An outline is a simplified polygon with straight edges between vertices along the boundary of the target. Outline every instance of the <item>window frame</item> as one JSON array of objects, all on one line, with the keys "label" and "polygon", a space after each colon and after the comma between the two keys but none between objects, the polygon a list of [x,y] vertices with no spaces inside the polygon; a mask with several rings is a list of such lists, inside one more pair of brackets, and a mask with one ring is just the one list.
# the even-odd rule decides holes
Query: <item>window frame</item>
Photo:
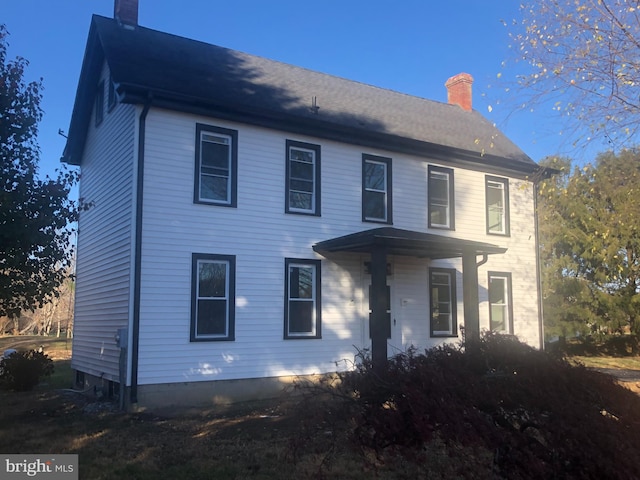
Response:
[{"label": "window frame", "polygon": [[[230,255],[192,253],[191,293],[190,342],[197,342],[220,341],[235,341],[235,304],[236,292],[235,288],[236,278],[236,256]],[[198,334],[198,301],[202,299],[199,295],[199,266],[201,262],[210,263],[222,263],[226,265],[225,291],[226,307],[226,335],[212,334]],[[205,298],[214,298],[218,299],[222,297],[202,297]]]},{"label": "window frame", "polygon": [[97,86],[95,96],[94,105],[95,127],[99,126],[104,120],[104,87],[105,83],[103,79]]},{"label": "window frame", "polygon": [[[457,315],[457,294],[456,290],[457,272],[455,268],[429,267],[429,288],[428,292],[429,304],[429,329],[431,338],[449,338],[458,336]],[[433,319],[433,288],[434,284],[433,279],[434,274],[448,275],[449,279],[449,290],[451,323],[449,331],[434,330]]]},{"label": "window frame", "polygon": [[[454,170],[450,168],[442,167],[433,165],[429,165],[427,175],[427,185],[428,227],[443,230],[455,230],[455,193]],[[432,222],[433,204],[432,192],[435,190],[432,186],[432,173],[435,173],[447,176],[447,188],[448,186],[447,199],[448,203],[447,208],[447,224],[440,224]]]},{"label": "window frame", "polygon": [[[362,221],[367,222],[387,224],[393,224],[393,206],[392,183],[392,158],[384,157],[368,154],[362,154],[362,196],[361,200],[362,210]],[[366,187],[366,167],[368,163],[381,164],[385,166],[385,218],[367,217],[366,212],[366,202],[367,192],[371,192],[380,193],[380,190],[374,190]]]},{"label": "window frame", "polygon": [[[514,330],[513,300],[512,281],[512,274],[508,272],[488,271],[488,278],[487,291],[488,297],[489,319],[489,330],[496,333],[513,334]],[[505,311],[507,318],[505,322],[506,326],[505,330],[497,330],[493,328],[493,312],[491,298],[491,282],[492,278],[500,278],[505,280],[504,285],[506,288],[506,301],[507,303]]]},{"label": "window frame", "polygon": [[[284,339],[322,339],[321,330],[322,323],[321,314],[322,310],[321,303],[321,260],[316,260],[289,258],[285,258],[284,285]],[[312,300],[314,304],[312,310],[315,318],[312,322],[313,327],[311,331],[307,333],[294,333],[290,332],[290,272],[292,266],[309,267],[313,267],[313,283],[312,290],[314,296]]]},{"label": "window frame", "polygon": [[[320,145],[291,140],[286,140],[286,168],[285,191],[285,213],[297,214],[315,216],[321,216],[321,149]],[[313,173],[314,175],[313,181],[312,204],[312,209],[304,209],[292,207],[290,199],[292,175],[291,162],[291,149],[296,149],[304,151],[310,151],[314,153]]]},{"label": "window frame", "polygon": [[[227,128],[197,123],[196,128],[195,157],[194,192],[194,203],[220,206],[237,208],[237,180],[238,174],[237,170],[238,160],[238,131]],[[227,186],[228,190],[227,199],[223,200],[208,199],[201,196],[201,184],[202,168],[201,163],[202,135],[206,133],[226,137],[230,139],[229,154],[229,177],[227,181]]]},{"label": "window frame", "polygon": [[[485,199],[486,221],[486,233],[489,235],[510,236],[510,223],[509,200],[509,179],[507,178],[487,175],[485,178]],[[491,183],[502,184],[502,191],[504,207],[503,208],[503,231],[491,231],[489,197],[489,184]]]}]

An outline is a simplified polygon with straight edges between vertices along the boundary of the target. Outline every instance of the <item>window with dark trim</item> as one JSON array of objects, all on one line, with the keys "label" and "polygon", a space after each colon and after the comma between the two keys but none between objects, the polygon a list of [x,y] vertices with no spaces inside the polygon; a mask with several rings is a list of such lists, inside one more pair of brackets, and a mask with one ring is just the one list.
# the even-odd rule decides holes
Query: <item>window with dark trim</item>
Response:
[{"label": "window with dark trim", "polygon": [[201,124],[196,124],[196,148],[194,202],[199,203],[235,207],[237,202],[237,152],[238,132],[234,130]]},{"label": "window with dark trim", "polygon": [[97,126],[101,124],[103,120],[104,116],[104,81],[101,81],[98,85],[96,92],[95,99],[95,105],[94,107],[95,111],[95,125]]},{"label": "window with dark trim", "polygon": [[192,254],[192,289],[191,328],[190,341],[229,341],[234,340],[235,318],[235,256],[206,254]]},{"label": "window with dark trim", "polygon": [[486,211],[487,233],[491,234],[508,236],[510,234],[509,217],[509,181],[505,178],[486,176],[485,181],[486,205]]},{"label": "window with dark trim", "polygon": [[445,268],[429,268],[430,315],[430,331],[432,337],[448,337],[457,336],[457,308],[456,285],[456,270]]},{"label": "window with dark trim", "polygon": [[490,330],[494,332],[509,333],[513,333],[513,310],[511,280],[511,273],[505,272],[488,272],[488,279],[489,312],[490,320]]},{"label": "window with dark trim", "polygon": [[392,224],[392,160],[389,158],[363,154],[362,158],[363,162],[362,179],[362,220],[369,222],[377,222],[381,223]]},{"label": "window with dark trim", "polygon": [[320,196],[321,151],[320,146],[291,140],[286,140],[287,157],[286,166],[286,198],[285,213],[303,214],[319,216],[321,207]]},{"label": "window with dark trim", "polygon": [[448,229],[455,230],[455,212],[454,189],[454,173],[452,169],[434,166],[429,165],[428,170],[428,226],[432,228]]},{"label": "window with dark trim", "polygon": [[321,289],[320,285],[321,273],[321,262],[316,260],[292,259],[288,257],[285,261],[285,300],[284,339],[321,338]]},{"label": "window with dark trim", "polygon": [[116,96],[115,85],[112,79],[113,78],[109,78],[108,87],[108,96],[107,94],[108,102],[108,111],[110,111],[115,107],[116,101]]}]

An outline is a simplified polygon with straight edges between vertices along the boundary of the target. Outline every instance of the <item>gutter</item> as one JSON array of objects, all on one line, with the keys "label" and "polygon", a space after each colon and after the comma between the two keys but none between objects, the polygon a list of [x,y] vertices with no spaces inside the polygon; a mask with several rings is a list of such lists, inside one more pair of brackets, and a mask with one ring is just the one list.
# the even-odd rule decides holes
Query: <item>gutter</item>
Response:
[{"label": "gutter", "polygon": [[149,92],[139,119],[138,142],[137,174],[136,197],[135,228],[134,270],[133,313],[132,326],[131,355],[131,373],[130,404],[137,404],[138,378],[139,343],[140,319],[141,264],[142,236],[144,168],[146,122],[146,118],[150,109],[153,99],[153,95]]}]

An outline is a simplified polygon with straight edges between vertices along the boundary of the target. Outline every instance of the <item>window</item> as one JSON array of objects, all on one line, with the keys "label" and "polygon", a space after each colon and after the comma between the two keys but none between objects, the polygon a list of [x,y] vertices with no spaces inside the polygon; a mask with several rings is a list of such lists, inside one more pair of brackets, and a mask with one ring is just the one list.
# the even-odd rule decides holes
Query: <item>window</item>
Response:
[{"label": "window", "polygon": [[237,189],[237,145],[238,131],[199,124],[196,127],[196,157],[194,202],[234,207],[236,206]]},{"label": "window", "polygon": [[487,234],[509,235],[509,206],[508,179],[488,176],[485,179],[486,201]]},{"label": "window", "polygon": [[103,120],[104,110],[104,81],[101,81],[97,88],[95,99],[95,107],[94,105],[95,113],[95,125],[97,126],[101,124]]},{"label": "window", "polygon": [[116,103],[116,96],[115,85],[112,79],[110,77],[108,85],[108,110],[111,111],[114,107]]},{"label": "window", "polygon": [[362,192],[362,221],[377,222],[392,224],[392,201],[391,188],[392,184],[391,173],[391,159],[369,155],[363,155]]},{"label": "window", "polygon": [[428,166],[428,216],[429,227],[455,230],[454,199],[454,178],[452,169],[433,166]]},{"label": "window", "polygon": [[284,335],[285,339],[300,338],[321,338],[321,311],[320,300],[321,296],[320,283],[320,270],[321,266],[319,260],[307,260],[285,259],[285,322]]},{"label": "window", "polygon": [[287,153],[286,176],[286,202],[285,209],[286,213],[296,213],[320,216],[320,146],[287,140],[286,145]]},{"label": "window", "polygon": [[511,273],[489,272],[489,286],[488,290],[489,298],[490,330],[494,332],[513,333],[513,311],[511,291]]},{"label": "window", "polygon": [[235,312],[235,256],[200,254],[192,254],[192,297],[191,320],[191,341],[201,341],[234,340]]},{"label": "window", "polygon": [[448,337],[457,335],[456,288],[456,269],[430,268],[430,283],[429,287],[431,298],[430,297],[431,309],[430,328],[432,337],[444,336]]}]

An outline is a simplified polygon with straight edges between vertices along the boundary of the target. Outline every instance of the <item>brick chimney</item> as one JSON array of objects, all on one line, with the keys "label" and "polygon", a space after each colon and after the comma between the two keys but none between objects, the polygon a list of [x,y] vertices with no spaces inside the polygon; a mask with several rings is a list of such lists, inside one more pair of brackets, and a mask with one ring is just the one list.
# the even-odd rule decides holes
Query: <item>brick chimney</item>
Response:
[{"label": "brick chimney", "polygon": [[123,24],[130,25],[134,26],[138,24],[138,0],[114,0],[114,19]]},{"label": "brick chimney", "polygon": [[448,79],[445,84],[448,95],[448,103],[451,104],[457,105],[467,111],[472,111],[472,88],[473,78],[470,74],[464,73],[460,73]]}]

